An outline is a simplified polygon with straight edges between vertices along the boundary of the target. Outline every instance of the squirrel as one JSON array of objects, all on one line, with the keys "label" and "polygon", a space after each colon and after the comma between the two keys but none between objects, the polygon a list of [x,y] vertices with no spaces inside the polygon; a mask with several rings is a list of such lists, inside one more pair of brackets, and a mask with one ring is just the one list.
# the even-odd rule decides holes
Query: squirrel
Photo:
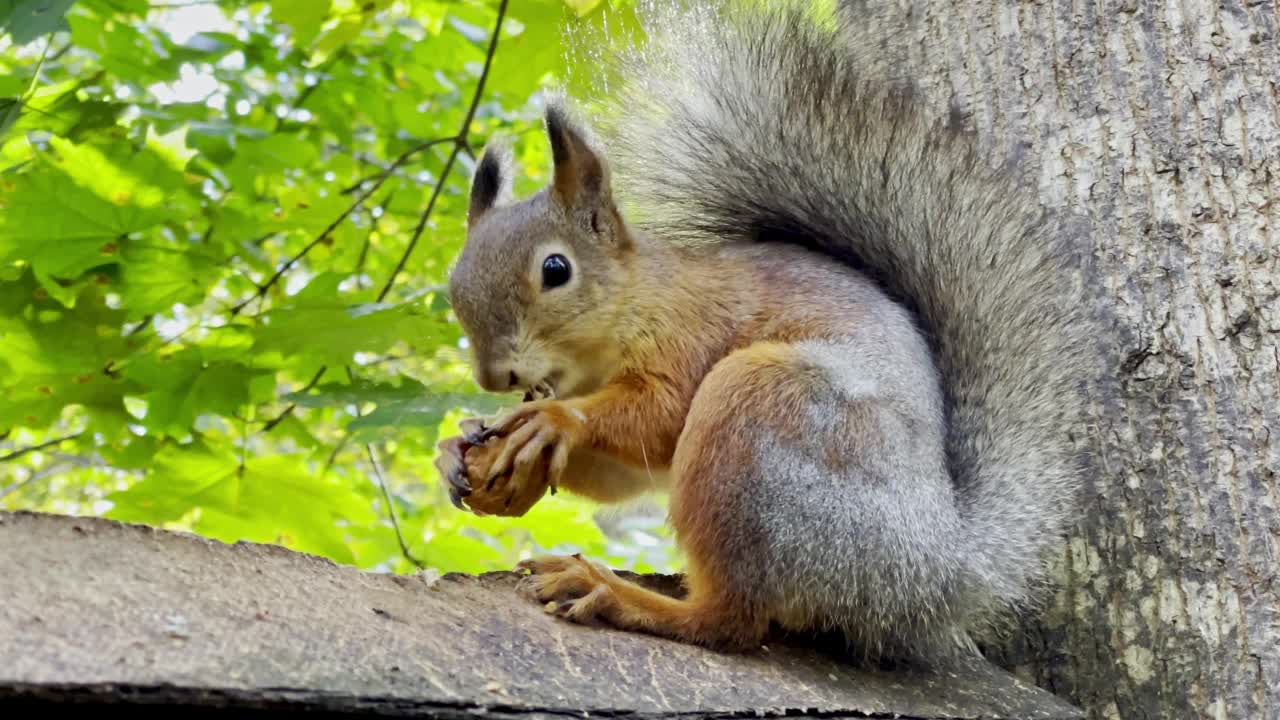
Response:
[{"label": "squirrel", "polygon": [[557,489],[609,504],[655,490],[669,494],[669,521],[686,564],[682,597],[655,593],[580,555],[538,557],[519,563],[520,587],[557,616],[729,651],[758,647],[773,625],[789,631],[835,631],[867,655],[883,658],[941,658],[977,650],[976,635],[1034,603],[1045,582],[1046,557],[1072,519],[1083,469],[1071,440],[1083,422],[1083,387],[1096,369],[1090,343],[1095,330],[1078,277],[1085,252],[1011,172],[983,161],[973,132],[930,117],[911,88],[874,79],[839,27],[792,3],[758,4],[742,15],[678,19],[685,34],[653,35],[643,50],[619,58],[607,140],[562,95],[548,99],[543,117],[554,169],[548,185],[521,201],[512,197],[513,160],[506,140],[490,140],[472,175],[465,242],[449,274],[448,298],[470,344],[476,382],[488,392],[525,392],[524,400],[492,422],[475,420],[440,445],[438,467],[455,504],[478,513],[517,516]]}]

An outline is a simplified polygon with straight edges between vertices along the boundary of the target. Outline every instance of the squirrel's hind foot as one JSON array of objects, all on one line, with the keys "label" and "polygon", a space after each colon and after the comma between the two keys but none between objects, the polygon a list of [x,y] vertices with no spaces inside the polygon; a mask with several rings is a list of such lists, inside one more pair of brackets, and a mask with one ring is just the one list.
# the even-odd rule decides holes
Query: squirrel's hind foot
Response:
[{"label": "squirrel's hind foot", "polygon": [[580,624],[594,625],[603,624],[622,630],[649,634],[721,650],[741,651],[758,645],[767,626],[736,612],[732,604],[719,601],[695,587],[687,599],[677,599],[649,589],[619,577],[606,567],[575,555],[571,556],[546,556],[521,562],[516,569],[531,572],[519,582],[519,590],[545,606],[550,614]]},{"label": "squirrel's hind foot", "polygon": [[569,556],[547,556],[521,562],[516,569],[532,572],[519,582],[518,590],[546,606],[547,612],[561,618],[582,624],[596,624],[602,621],[607,622],[616,601],[609,578],[620,581],[611,571],[587,561],[579,555]]}]

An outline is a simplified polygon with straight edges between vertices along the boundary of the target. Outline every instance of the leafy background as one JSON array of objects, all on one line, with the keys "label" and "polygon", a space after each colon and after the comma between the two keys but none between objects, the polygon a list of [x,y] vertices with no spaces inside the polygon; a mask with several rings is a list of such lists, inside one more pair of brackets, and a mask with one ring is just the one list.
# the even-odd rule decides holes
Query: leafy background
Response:
[{"label": "leafy background", "polygon": [[597,65],[591,45],[639,32],[630,3],[587,0],[448,1],[444,0],[273,0],[266,2],[106,0],[0,0],[0,508],[102,516],[198,533],[218,540],[271,542],[369,569],[467,571],[507,568],[532,552],[581,551],[638,570],[670,570],[673,557],[658,504],[609,513],[559,493],[520,519],[479,518],[452,508],[433,468],[435,444],[468,415],[491,413],[512,399],[482,394],[471,380],[464,336],[452,318],[442,284],[463,239],[467,186],[475,156],[494,132],[512,136],[523,169],[516,190],[526,192],[545,182],[548,157],[539,122],[543,88],[575,83]]}]

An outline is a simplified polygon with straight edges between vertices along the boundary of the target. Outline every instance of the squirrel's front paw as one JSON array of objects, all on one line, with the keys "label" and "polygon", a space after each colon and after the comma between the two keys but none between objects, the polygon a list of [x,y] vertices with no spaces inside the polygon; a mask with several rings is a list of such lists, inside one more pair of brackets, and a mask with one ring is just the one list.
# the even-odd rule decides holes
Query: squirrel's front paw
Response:
[{"label": "squirrel's front paw", "polygon": [[493,446],[497,451],[488,467],[484,483],[486,492],[491,491],[510,472],[508,483],[518,486],[526,485],[528,477],[540,468],[545,470],[545,479],[553,493],[568,462],[571,450],[579,445],[585,433],[585,414],[565,401],[543,400],[524,404],[490,426],[468,436],[467,441],[486,447],[493,438],[499,438]]},{"label": "squirrel's front paw", "polygon": [[511,471],[498,471],[493,468],[505,445],[499,437],[490,437],[480,440],[476,437],[487,429],[479,419],[470,419],[461,424],[463,436],[448,438],[438,444],[439,453],[435,465],[444,480],[452,503],[461,510],[469,510],[480,516],[491,515],[522,516],[541,498],[547,488],[545,462],[527,467],[519,478]]},{"label": "squirrel's front paw", "polygon": [[463,463],[470,490],[465,497],[466,506],[478,515],[494,515],[516,517],[524,515],[539,501],[548,489],[547,464],[539,458],[534,462],[523,464],[517,463],[514,468],[499,471],[497,462],[506,445],[497,438],[483,444],[470,446],[464,455]]}]

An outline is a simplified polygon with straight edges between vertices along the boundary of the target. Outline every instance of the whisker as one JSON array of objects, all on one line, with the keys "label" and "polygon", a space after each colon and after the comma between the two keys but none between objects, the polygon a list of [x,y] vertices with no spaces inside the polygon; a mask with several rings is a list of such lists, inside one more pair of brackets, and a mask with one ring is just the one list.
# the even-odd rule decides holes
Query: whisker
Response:
[{"label": "whisker", "polygon": [[649,478],[651,486],[655,485],[655,481],[647,458],[647,453],[643,439],[644,438],[640,438],[640,442],[642,453],[642,458],[644,462],[645,468]]}]

